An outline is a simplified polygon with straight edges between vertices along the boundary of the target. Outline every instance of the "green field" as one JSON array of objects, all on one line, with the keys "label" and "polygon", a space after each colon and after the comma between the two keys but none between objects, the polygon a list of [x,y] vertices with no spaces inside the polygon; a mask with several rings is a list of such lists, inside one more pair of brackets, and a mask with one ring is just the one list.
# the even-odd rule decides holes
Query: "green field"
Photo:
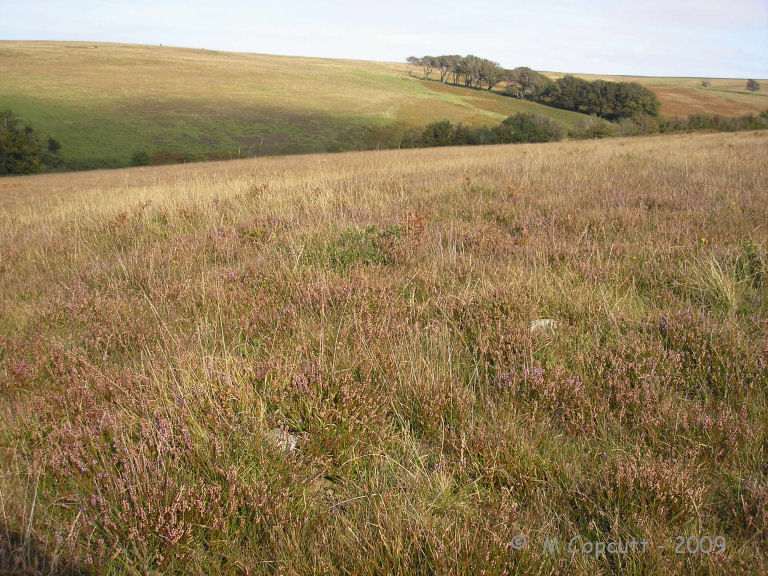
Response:
[{"label": "green field", "polygon": [[76,165],[126,165],[135,151],[206,157],[229,157],[331,151],[390,145],[407,129],[424,127],[429,122],[446,119],[471,125],[494,125],[515,112],[531,111],[556,119],[569,127],[579,124],[584,116],[477,90],[455,87],[409,77],[406,66],[398,64],[272,56],[138,45],[43,42],[1,42],[0,47],[0,109],[9,108],[39,131],[55,136],[63,145],[62,154]]}]

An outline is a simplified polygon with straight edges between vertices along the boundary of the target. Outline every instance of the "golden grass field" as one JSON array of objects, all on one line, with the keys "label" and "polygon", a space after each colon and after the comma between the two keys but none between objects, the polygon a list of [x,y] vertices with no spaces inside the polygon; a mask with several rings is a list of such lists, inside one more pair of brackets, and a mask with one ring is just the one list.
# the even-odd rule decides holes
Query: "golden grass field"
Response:
[{"label": "golden grass field", "polygon": [[[767,395],[768,377],[768,132],[742,132],[526,145],[345,153],[2,179],[0,187],[0,571],[52,574],[754,574],[768,571]],[[648,549],[601,555],[566,547],[577,534],[586,542],[647,542]],[[554,318],[555,330],[530,331],[532,321]],[[547,553],[545,539],[559,538],[561,553]]]}]

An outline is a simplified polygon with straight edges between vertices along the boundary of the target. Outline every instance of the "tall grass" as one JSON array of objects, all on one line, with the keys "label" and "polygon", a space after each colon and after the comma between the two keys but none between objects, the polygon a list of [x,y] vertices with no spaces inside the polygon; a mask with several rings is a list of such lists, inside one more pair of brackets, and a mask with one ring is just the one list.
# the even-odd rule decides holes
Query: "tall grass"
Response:
[{"label": "tall grass", "polygon": [[[0,570],[112,574],[597,574],[762,573],[768,566],[768,471],[765,466],[768,309],[766,302],[766,133],[741,133],[298,157],[2,180],[0,225]],[[649,549],[620,555],[548,554],[543,545],[556,536],[562,545],[578,534],[587,541],[649,541]],[[719,554],[675,554],[675,536],[725,537],[727,548]],[[542,317],[556,320],[555,330],[531,330]],[[520,551],[510,545],[519,533],[529,541]]]}]

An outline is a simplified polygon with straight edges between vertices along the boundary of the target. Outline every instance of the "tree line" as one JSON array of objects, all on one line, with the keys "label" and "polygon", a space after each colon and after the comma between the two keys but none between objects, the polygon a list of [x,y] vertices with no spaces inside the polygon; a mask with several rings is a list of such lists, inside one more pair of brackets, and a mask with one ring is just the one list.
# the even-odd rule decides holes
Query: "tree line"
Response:
[{"label": "tree line", "polygon": [[613,123],[594,116],[585,119],[582,124],[566,132],[559,123],[535,114],[521,113],[509,117],[494,127],[471,128],[461,124],[454,124],[447,120],[431,123],[420,134],[410,140],[409,147],[418,147],[549,142],[559,141],[566,137],[574,139],[588,139],[621,136],[634,136],[674,132],[707,131],[727,132],[768,129],[768,109],[760,113],[734,117],[706,114],[696,114],[683,118],[672,118],[660,119],[642,113]]},{"label": "tree line", "polygon": [[641,114],[613,122],[594,116],[585,117],[580,124],[567,130],[562,124],[542,116],[529,113],[519,113],[492,127],[471,127],[461,123],[455,124],[448,119],[433,122],[421,129],[398,123],[386,126],[366,127],[349,131],[327,149],[330,153],[351,150],[398,149],[405,148],[547,142],[559,141],[563,139],[591,139],[621,136],[635,136],[664,133],[699,131],[735,131],[768,129],[768,110],[761,113],[735,117],[725,117],[717,115],[697,114],[682,118],[662,118]]},{"label": "tree line", "polygon": [[505,94],[517,98],[529,100],[553,107],[594,115],[611,120],[627,118],[639,113],[657,116],[661,107],[655,93],[635,82],[615,82],[603,80],[588,81],[569,75],[554,80],[527,67],[520,67],[509,70],[490,60],[473,56],[446,55],[442,56],[408,57],[409,74],[413,75],[415,69],[419,66],[423,79],[429,79],[436,70],[440,82],[471,87],[491,89],[502,82],[506,82]]},{"label": "tree line", "polygon": [[506,71],[498,63],[472,55],[465,56],[454,55],[416,57],[412,56],[407,58],[406,62],[410,65],[409,74],[413,76],[415,67],[421,67],[423,79],[429,79],[433,71],[437,71],[441,83],[451,83],[457,85],[463,85],[467,87],[483,87],[489,90],[504,80]]},{"label": "tree line", "polygon": [[633,136],[661,133],[703,131],[731,132],[768,129],[768,109],[758,114],[749,114],[736,117],[729,117],[713,114],[693,114],[683,118],[656,118],[646,115],[639,114],[630,118],[625,118],[616,123],[611,124],[599,119],[594,120],[584,129],[582,134],[574,134],[575,137]]},{"label": "tree line", "polygon": [[563,127],[558,123],[544,117],[527,113],[519,113],[507,118],[495,127],[470,128],[460,123],[456,125],[447,120],[431,123],[425,128],[416,144],[419,147],[522,143],[550,142],[561,140],[565,135]]}]

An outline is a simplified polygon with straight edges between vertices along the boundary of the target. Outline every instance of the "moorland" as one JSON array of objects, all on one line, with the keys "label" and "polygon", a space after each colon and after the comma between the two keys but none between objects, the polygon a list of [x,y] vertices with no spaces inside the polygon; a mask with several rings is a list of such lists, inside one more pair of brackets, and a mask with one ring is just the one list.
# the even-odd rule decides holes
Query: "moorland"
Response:
[{"label": "moorland", "polygon": [[[757,574],[768,570],[767,380],[768,376],[768,188],[768,132],[707,133],[551,143],[341,153],[2,178],[0,192],[0,571],[54,574]],[[582,545],[572,554],[565,544],[578,536],[585,542],[648,542],[648,548],[599,555]],[[430,86],[391,77],[413,92],[414,107]],[[491,111],[459,105],[446,95],[445,103],[482,116]],[[547,538],[561,541],[561,553],[549,553]],[[89,86],[70,87],[86,100]],[[209,54],[180,52],[205,61]]]}]

